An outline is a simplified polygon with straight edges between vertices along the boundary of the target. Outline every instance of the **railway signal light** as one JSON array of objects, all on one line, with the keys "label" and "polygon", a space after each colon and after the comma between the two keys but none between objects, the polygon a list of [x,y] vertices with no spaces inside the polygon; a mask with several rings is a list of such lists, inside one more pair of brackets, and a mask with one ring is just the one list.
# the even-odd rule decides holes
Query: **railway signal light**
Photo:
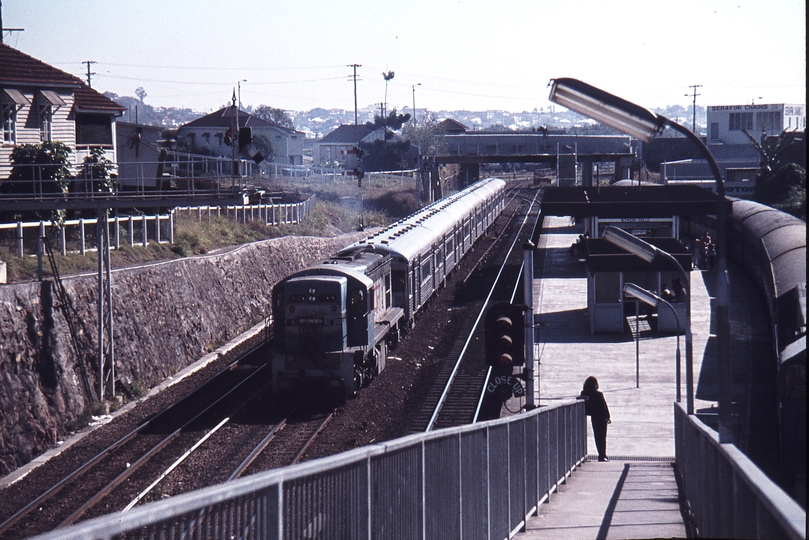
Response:
[{"label": "railway signal light", "polygon": [[238,133],[238,147],[240,150],[246,147],[252,143],[252,127],[240,127]]},{"label": "railway signal light", "polygon": [[511,375],[512,367],[525,365],[525,341],[524,337],[525,325],[524,306],[504,302],[493,305],[485,315],[485,356],[487,364],[499,372]]}]

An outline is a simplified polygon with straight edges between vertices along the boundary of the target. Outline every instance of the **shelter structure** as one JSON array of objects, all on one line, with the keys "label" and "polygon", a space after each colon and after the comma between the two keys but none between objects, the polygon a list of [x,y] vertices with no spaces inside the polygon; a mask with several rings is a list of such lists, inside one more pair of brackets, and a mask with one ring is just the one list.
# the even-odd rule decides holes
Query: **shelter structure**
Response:
[{"label": "shelter structure", "polygon": [[[660,249],[672,255],[684,269],[692,268],[692,239],[681,239],[679,233],[679,222],[684,216],[716,214],[719,202],[716,195],[697,186],[666,186],[634,183],[634,185],[618,185],[603,187],[547,187],[544,192],[540,220],[547,216],[571,216],[581,231],[578,242],[570,247],[571,255],[579,258],[587,272],[588,317],[591,332],[623,332],[626,311],[634,312],[634,300],[627,298],[623,291],[625,283],[632,283],[662,295],[664,288],[676,289],[675,284],[682,278],[678,268],[668,260],[648,262],[601,238],[606,226],[614,226],[640,237]],[[650,313],[657,317],[658,331],[677,331],[677,318],[682,331],[685,318],[685,298],[681,291],[671,302],[678,314],[676,319],[669,309]]]}]

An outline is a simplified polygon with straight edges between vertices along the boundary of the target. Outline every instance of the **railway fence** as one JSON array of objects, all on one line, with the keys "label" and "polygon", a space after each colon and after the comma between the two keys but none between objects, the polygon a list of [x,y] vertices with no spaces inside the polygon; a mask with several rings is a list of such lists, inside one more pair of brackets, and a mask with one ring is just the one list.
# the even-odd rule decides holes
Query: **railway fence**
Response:
[{"label": "railway fence", "polygon": [[[297,203],[265,203],[213,206],[209,205],[195,206],[178,206],[165,213],[117,215],[109,218],[111,245],[112,249],[120,249],[123,237],[130,246],[140,245],[146,247],[150,241],[170,244],[174,242],[174,228],[176,215],[183,213],[190,215],[196,214],[199,220],[210,220],[212,216],[223,216],[238,222],[263,220],[269,226],[298,223],[315,207],[316,195]],[[13,244],[13,251],[18,258],[37,254],[39,250],[38,240],[45,236],[48,230],[57,230],[59,251],[65,256],[69,251],[83,255],[90,251],[96,251],[96,242],[98,218],[66,219],[61,226],[49,220],[29,221],[19,221],[11,223],[0,223],[0,234],[6,230],[6,243],[10,239]]]},{"label": "railway fence", "polygon": [[586,427],[583,401],[571,400],[512,417],[414,435],[349,451],[298,465],[259,473],[225,484],[174,497],[125,512],[102,517],[43,535],[39,538],[79,539],[144,538],[311,538],[323,536],[343,538],[506,538],[523,528],[526,520],[586,458]]}]

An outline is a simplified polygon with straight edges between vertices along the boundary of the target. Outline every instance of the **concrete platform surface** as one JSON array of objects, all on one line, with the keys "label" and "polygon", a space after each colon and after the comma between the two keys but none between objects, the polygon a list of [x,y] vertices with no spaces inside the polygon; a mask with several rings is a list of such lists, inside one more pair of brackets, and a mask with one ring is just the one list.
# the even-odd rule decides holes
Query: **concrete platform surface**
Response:
[{"label": "concrete platform surface", "polygon": [[671,462],[598,462],[588,461],[581,467],[575,470],[551,497],[549,503],[540,506],[538,514],[530,517],[526,525],[526,531],[516,535],[518,539],[534,540],[547,539],[552,540],[686,538],[686,530],[680,512],[677,487]]}]

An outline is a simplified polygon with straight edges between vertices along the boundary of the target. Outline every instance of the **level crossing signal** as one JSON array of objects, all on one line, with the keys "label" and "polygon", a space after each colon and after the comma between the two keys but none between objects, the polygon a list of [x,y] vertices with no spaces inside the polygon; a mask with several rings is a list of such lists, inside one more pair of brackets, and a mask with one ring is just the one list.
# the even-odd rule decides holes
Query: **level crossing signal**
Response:
[{"label": "level crossing signal", "polygon": [[525,362],[525,306],[512,304],[507,302],[501,302],[491,306],[486,314],[484,323],[485,343],[485,358],[488,365],[498,374],[511,374],[513,367],[523,366]]}]

